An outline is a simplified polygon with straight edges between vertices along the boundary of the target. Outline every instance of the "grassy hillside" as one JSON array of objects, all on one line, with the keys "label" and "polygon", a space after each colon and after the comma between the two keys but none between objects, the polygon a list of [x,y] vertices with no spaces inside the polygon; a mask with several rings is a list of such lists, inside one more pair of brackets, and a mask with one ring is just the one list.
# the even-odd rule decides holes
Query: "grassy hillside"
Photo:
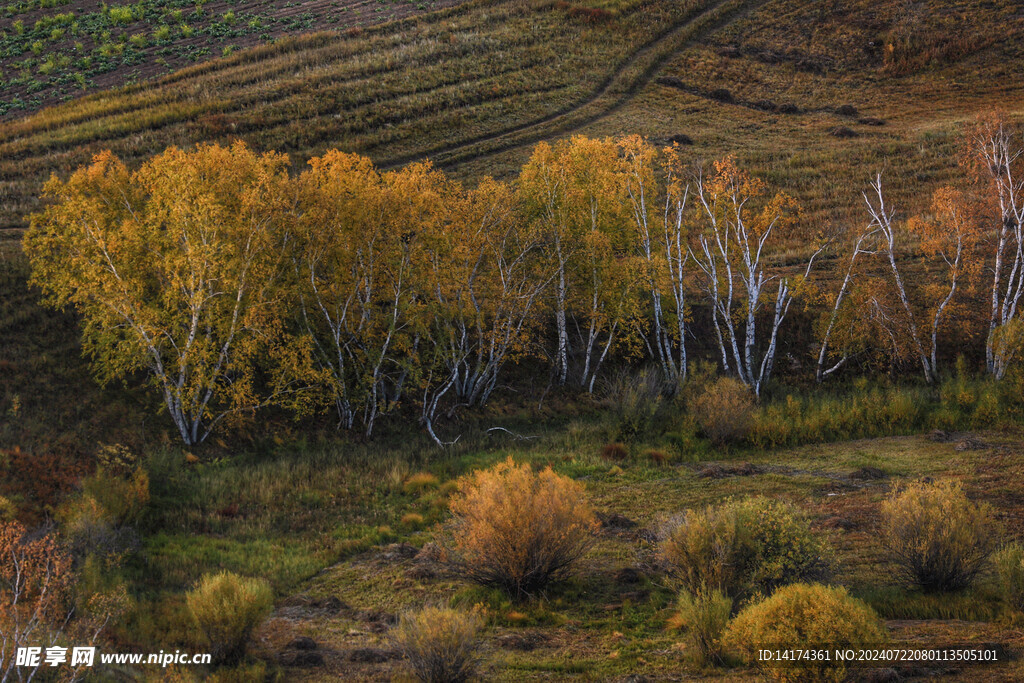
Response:
[{"label": "grassy hillside", "polygon": [[[290,152],[295,163],[331,147],[364,153],[386,167],[425,156],[467,178],[506,173],[520,164],[533,142],[577,131],[594,135],[637,132],[662,141],[683,133],[692,140],[694,157],[712,157],[735,150],[770,180],[797,194],[820,219],[845,220],[858,199],[849,181],[862,182],[875,168],[890,167],[905,198],[923,197],[952,171],[956,124],[995,104],[1018,110],[1024,78],[1020,47],[1024,21],[1013,3],[966,0],[917,8],[919,18],[908,18],[900,3],[798,3],[775,0],[578,2],[475,0],[451,8],[358,31],[293,37],[112,91],[89,96],[0,124],[0,193],[5,198],[0,224],[14,236],[35,204],[39,182],[53,172],[66,173],[100,149],[109,147],[125,158],[140,159],[171,145],[241,137],[258,148]],[[967,25],[956,45],[947,39],[949,25]]]},{"label": "grassy hillside", "polygon": [[78,97],[83,94],[159,76],[190,65],[284,36],[319,30],[348,30],[358,32],[361,26],[389,21],[453,4],[451,0],[420,2],[349,0],[342,2],[264,2],[168,0],[145,0],[115,4],[76,0],[21,0],[0,6],[4,29],[0,34],[0,118],[12,118],[54,103]]}]

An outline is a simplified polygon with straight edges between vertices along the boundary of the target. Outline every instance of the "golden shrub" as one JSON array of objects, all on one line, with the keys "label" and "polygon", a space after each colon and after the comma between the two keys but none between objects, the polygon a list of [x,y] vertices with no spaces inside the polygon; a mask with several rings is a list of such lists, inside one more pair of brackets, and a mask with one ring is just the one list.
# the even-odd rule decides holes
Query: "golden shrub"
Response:
[{"label": "golden shrub", "polygon": [[99,468],[106,471],[115,476],[124,476],[129,475],[138,469],[140,464],[138,455],[128,447],[120,443],[102,445],[95,454]]},{"label": "golden shrub", "polygon": [[744,538],[745,532],[740,526],[734,507],[726,505],[716,507],[711,505],[703,510],[692,510],[669,524],[666,536],[660,547],[661,557],[689,592],[696,593],[705,589],[716,589],[735,594],[743,581],[746,568],[751,563],[753,550],[749,541]]},{"label": "golden shrub", "polygon": [[948,481],[932,483],[917,482],[899,487],[881,505],[884,541],[893,560],[909,580],[927,591],[945,591],[962,589],[970,585],[985,566],[997,544],[997,529],[992,520],[992,509],[987,503],[975,504],[968,499],[959,483]]},{"label": "golden shrub", "polygon": [[270,612],[273,602],[273,595],[269,583],[264,579],[244,577],[225,571],[215,574],[203,575],[196,587],[186,594],[186,605],[203,640],[203,645],[209,647],[214,659],[220,663],[234,663],[244,655],[247,642],[253,630]]},{"label": "golden shrub", "polygon": [[712,383],[708,384],[705,389],[692,398],[689,406],[705,435],[715,444],[721,446],[737,442],[744,438],[749,431],[752,423],[755,409],[754,397],[748,387],[733,377],[721,377]]},{"label": "golden shrub", "polygon": [[482,626],[482,620],[477,613],[442,607],[429,606],[419,611],[404,614],[391,634],[395,649],[402,654],[411,672],[416,679],[425,683],[459,683],[471,679],[477,663],[476,652],[479,645],[478,634]]},{"label": "golden shrub", "polygon": [[677,612],[671,623],[686,634],[695,660],[702,664],[713,664],[722,663],[724,656],[722,638],[732,612],[733,600],[717,589],[703,588],[695,592],[685,590],[680,593]]},{"label": "golden shrub", "polygon": [[778,681],[797,682],[842,681],[846,673],[845,663],[835,661],[787,660],[758,661],[758,650],[789,650],[794,648],[837,647],[857,647],[885,643],[888,635],[883,624],[871,608],[860,600],[849,596],[845,588],[818,585],[794,584],[781,589],[765,600],[751,605],[741,611],[729,625],[723,637],[726,649],[736,653],[748,663],[761,665],[767,674]]},{"label": "golden shrub", "polygon": [[581,485],[569,478],[556,473],[549,467],[538,473],[533,472],[528,464],[518,465],[510,459],[490,469],[478,471],[460,481],[459,490],[449,505],[453,516],[447,540],[451,561],[463,576],[480,584],[500,587],[516,599],[525,597],[568,572],[591,545],[598,524]]},{"label": "golden shrub", "polygon": [[403,515],[400,522],[406,527],[417,528],[423,525],[425,521],[423,515],[414,512],[410,512]]}]

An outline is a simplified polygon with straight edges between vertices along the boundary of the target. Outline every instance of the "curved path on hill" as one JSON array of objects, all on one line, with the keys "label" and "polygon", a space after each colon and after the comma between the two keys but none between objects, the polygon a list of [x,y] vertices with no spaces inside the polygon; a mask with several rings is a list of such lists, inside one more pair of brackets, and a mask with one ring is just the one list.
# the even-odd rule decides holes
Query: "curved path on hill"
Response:
[{"label": "curved path on hill", "polygon": [[653,80],[658,71],[679,52],[738,19],[765,0],[720,0],[695,15],[690,15],[640,48],[626,59],[586,98],[549,115],[449,145],[439,146],[416,154],[379,161],[379,168],[392,168],[426,158],[431,159],[437,167],[445,168],[535,143],[554,136],[569,133],[609,115],[622,108]]}]

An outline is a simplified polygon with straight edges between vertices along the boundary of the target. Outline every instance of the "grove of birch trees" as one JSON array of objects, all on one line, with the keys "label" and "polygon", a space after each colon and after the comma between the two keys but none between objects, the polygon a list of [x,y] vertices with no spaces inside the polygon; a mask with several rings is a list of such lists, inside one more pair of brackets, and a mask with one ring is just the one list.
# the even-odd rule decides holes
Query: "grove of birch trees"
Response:
[{"label": "grove of birch trees", "polygon": [[551,385],[593,394],[611,364],[649,363],[658,369],[666,395],[681,388],[696,348],[759,397],[772,380],[794,307],[816,318],[814,344],[795,351],[813,361],[818,383],[854,364],[881,357],[919,366],[925,382],[936,382],[944,354],[974,335],[985,342],[985,371],[998,381],[1011,369],[1023,339],[1018,303],[1024,291],[1024,137],[1003,115],[983,116],[965,132],[959,184],[935,190],[927,212],[908,217],[889,201],[884,173],[864,184],[862,222],[839,233],[809,223],[796,200],[749,173],[733,156],[702,164],[677,147],[660,148],[637,136],[600,140],[581,137],[540,144],[512,183],[486,179],[469,189],[424,162],[385,172],[360,155],[329,151],[295,174],[283,154],[258,154],[243,144],[166,150],[134,171],[108,152],[63,180],[54,177],[45,187],[46,208],[34,216],[23,243],[46,303],[80,313],[85,350],[100,381],[147,381],[158,394],[184,444],[202,443],[219,424],[273,405],[302,415],[331,413],[339,428],[371,436],[378,422],[393,414],[415,419],[441,445],[440,420],[483,405],[512,382],[519,364]]}]

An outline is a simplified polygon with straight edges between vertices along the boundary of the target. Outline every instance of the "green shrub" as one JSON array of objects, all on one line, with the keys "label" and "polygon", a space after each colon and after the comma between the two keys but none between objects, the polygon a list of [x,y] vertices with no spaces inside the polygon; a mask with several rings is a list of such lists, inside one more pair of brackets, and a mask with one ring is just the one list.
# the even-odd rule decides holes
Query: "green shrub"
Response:
[{"label": "green shrub", "polygon": [[990,505],[971,503],[958,483],[957,482],[914,483],[897,488],[881,505],[884,539],[892,559],[910,581],[927,591],[949,591],[962,589],[970,585],[985,566],[997,543],[997,533]]},{"label": "green shrub", "polygon": [[695,593],[706,588],[719,589],[733,597],[758,593],[769,594],[782,585],[795,582],[819,581],[827,577],[831,569],[830,549],[811,530],[805,516],[790,503],[757,497],[739,501],[729,501],[722,505],[688,513],[670,524],[660,548],[662,557],[685,587]]},{"label": "green shrub", "polygon": [[273,595],[269,583],[264,579],[243,577],[227,571],[203,576],[196,587],[186,594],[186,604],[205,645],[218,663],[236,663],[243,656],[251,633],[270,612],[273,602]]},{"label": "green shrub", "polygon": [[0,496],[0,523],[5,522],[10,522],[15,520],[17,516],[17,506],[9,499],[1,495]]},{"label": "green shrub", "polygon": [[755,562],[751,569],[749,580],[754,591],[769,594],[779,587],[790,583],[824,581],[831,573],[832,565],[831,548],[811,530],[809,522],[801,510],[790,503],[759,497],[745,499],[737,504],[739,523],[751,536],[755,550]]},{"label": "green shrub", "polygon": [[723,446],[739,442],[748,435],[753,419],[755,407],[752,391],[738,380],[730,377],[722,377],[711,383],[691,400],[689,406],[703,432],[715,445]]},{"label": "green shrub", "polygon": [[699,664],[717,664],[723,661],[722,637],[730,619],[733,601],[719,590],[705,588],[693,593],[685,589],[680,593],[677,613],[671,624],[686,633],[695,659]]},{"label": "green shrub", "polygon": [[993,558],[1005,604],[1012,610],[1016,612],[1024,612],[1024,546],[1017,541],[1001,549]]},{"label": "green shrub", "polygon": [[748,606],[733,619],[723,637],[725,647],[741,656],[747,663],[761,665],[767,674],[779,681],[795,682],[842,681],[846,673],[845,664],[837,661],[783,660],[758,662],[758,649],[787,650],[804,647],[812,648],[824,645],[853,648],[884,643],[887,639],[886,628],[872,609],[860,600],[849,596],[845,588],[817,585],[795,584],[781,589],[765,600]]},{"label": "green shrub", "polygon": [[483,622],[476,613],[441,607],[427,607],[419,611],[403,614],[391,637],[396,650],[402,654],[414,677],[425,683],[460,683],[473,677],[476,665],[476,652],[479,645],[478,634]]},{"label": "green shrub", "polygon": [[662,404],[662,383],[657,373],[653,370],[646,368],[634,373],[620,373],[608,386],[608,398],[615,421],[615,439],[622,441],[633,441],[642,437],[649,431]]}]

